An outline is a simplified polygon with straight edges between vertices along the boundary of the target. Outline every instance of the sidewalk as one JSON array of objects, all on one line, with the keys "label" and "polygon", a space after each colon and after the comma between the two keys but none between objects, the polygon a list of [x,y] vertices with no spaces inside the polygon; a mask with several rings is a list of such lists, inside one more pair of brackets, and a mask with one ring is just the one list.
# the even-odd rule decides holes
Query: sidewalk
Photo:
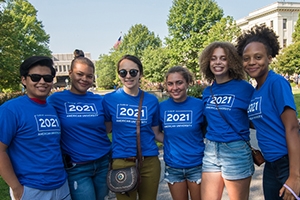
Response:
[{"label": "sidewalk", "polygon": [[[262,181],[262,176],[264,164],[259,167],[255,165],[255,172],[252,178],[252,179],[250,187],[250,191],[249,200],[263,200]],[[165,165],[163,159],[163,150],[160,150],[160,153],[159,158],[161,162],[161,175],[159,187],[158,191],[157,200],[172,200],[172,199],[167,183],[163,180],[164,174],[164,167]],[[251,143],[254,148],[258,148],[257,143],[257,141],[255,135],[255,130],[251,129],[251,133],[250,135],[251,139]],[[229,200],[229,198],[225,187],[223,194],[222,200]],[[109,198],[107,199],[110,200],[116,200],[115,196],[111,193]]]}]

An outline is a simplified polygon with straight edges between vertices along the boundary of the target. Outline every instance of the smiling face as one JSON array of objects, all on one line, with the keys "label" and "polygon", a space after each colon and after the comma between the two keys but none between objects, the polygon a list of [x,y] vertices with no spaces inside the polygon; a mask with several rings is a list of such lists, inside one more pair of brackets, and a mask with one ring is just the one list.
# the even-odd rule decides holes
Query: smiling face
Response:
[{"label": "smiling face", "polygon": [[187,92],[188,84],[182,75],[182,74],[181,74],[177,72],[173,73],[170,73],[167,78],[166,80],[167,90],[171,98],[176,102],[182,102],[186,100],[187,96]]},{"label": "smiling face", "polygon": [[[139,68],[137,64],[130,60],[126,59],[125,59],[120,62],[118,70],[119,74],[119,78],[124,86],[124,88],[125,92],[130,90],[131,91],[138,91],[139,85],[139,80],[141,77]],[[123,75],[119,72],[124,72],[127,71],[127,73],[124,77],[120,76]],[[130,73],[130,71],[134,72],[138,72],[136,73]],[[134,77],[130,74],[137,75]],[[130,91],[129,93],[131,93]]]},{"label": "smiling face", "polygon": [[[42,78],[38,81],[36,82],[32,81],[30,76],[26,76],[27,77],[22,76],[21,79],[23,85],[27,87],[26,88],[27,94],[29,98],[36,98],[42,100],[46,100],[47,97],[50,92],[53,85],[53,81],[49,82],[45,82],[44,78]],[[30,75],[34,74],[43,75],[48,75],[52,76],[50,68],[46,66],[42,66],[38,65],[33,67],[28,71],[28,74]]]},{"label": "smiling face", "polygon": [[79,62],[75,62],[74,65],[70,71],[69,75],[72,82],[72,85],[70,91],[75,94],[85,94],[89,88],[93,85],[94,77],[94,69],[86,64],[86,63]]},{"label": "smiling face", "polygon": [[262,84],[266,78],[268,73],[268,67],[272,60],[272,56],[267,54],[267,52],[266,48],[263,43],[257,42],[251,42],[244,48],[243,55],[243,63],[244,69],[249,76],[253,78],[255,78],[258,83],[258,84],[262,85]]},{"label": "smiling face", "polygon": [[219,48],[215,48],[211,57],[210,62],[210,69],[211,71],[214,75],[217,81],[218,83],[220,79],[221,82],[227,81],[229,78],[229,69],[227,60],[225,52],[222,47],[217,47]]}]

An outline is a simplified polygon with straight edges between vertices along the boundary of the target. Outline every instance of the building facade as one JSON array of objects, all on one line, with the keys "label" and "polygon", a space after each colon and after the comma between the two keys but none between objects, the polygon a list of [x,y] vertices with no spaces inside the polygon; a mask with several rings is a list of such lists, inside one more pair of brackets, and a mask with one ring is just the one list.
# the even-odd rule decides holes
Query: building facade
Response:
[{"label": "building facade", "polygon": [[237,26],[241,28],[241,30],[248,30],[255,25],[259,25],[264,24],[273,29],[275,33],[279,36],[278,40],[281,48],[283,48],[289,45],[293,42],[292,39],[292,33],[294,32],[294,28],[297,22],[300,9],[300,2],[288,2],[282,1],[280,2],[276,2],[272,4],[252,12],[246,17],[243,18],[236,21]]},{"label": "building facade", "polygon": [[[70,83],[69,76],[69,71],[71,68],[71,63],[74,58],[74,54],[72,53],[66,53],[64,54],[52,54],[52,58],[54,63],[54,67],[56,71],[56,76],[54,82],[54,86],[57,87],[68,87]],[[91,54],[89,53],[84,53],[87,58],[91,59]],[[95,63],[94,60],[93,62]]]}]

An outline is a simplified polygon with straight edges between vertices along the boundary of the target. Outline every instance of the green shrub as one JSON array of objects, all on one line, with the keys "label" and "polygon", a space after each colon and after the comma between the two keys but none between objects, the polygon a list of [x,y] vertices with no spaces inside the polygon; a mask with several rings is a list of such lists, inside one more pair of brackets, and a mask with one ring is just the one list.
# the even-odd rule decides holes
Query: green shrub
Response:
[{"label": "green shrub", "polygon": [[187,91],[187,93],[190,97],[191,96],[198,98],[202,98],[202,95],[203,91],[207,86],[208,85],[196,84],[191,86],[190,86]]}]

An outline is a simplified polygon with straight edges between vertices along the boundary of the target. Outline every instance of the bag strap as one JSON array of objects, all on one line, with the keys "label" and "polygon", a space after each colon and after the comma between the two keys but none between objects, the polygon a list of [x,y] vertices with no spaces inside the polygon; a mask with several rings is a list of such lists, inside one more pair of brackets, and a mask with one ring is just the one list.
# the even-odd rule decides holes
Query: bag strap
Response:
[{"label": "bag strap", "polygon": [[139,170],[142,166],[142,153],[141,149],[140,134],[140,129],[141,119],[140,121],[141,116],[139,115],[141,115],[142,105],[144,96],[144,92],[142,89],[139,103],[138,111],[138,115],[136,123],[137,140],[137,162],[139,163],[137,163]]},{"label": "bag strap", "polygon": [[248,140],[247,142],[242,135],[237,131],[235,129],[228,121],[224,116],[219,109],[218,105],[213,92],[212,89],[212,87],[213,83],[210,87],[210,92],[212,96],[212,98],[213,98],[217,109],[220,115],[229,126],[242,138],[252,151],[253,147],[252,149],[251,145]]}]

